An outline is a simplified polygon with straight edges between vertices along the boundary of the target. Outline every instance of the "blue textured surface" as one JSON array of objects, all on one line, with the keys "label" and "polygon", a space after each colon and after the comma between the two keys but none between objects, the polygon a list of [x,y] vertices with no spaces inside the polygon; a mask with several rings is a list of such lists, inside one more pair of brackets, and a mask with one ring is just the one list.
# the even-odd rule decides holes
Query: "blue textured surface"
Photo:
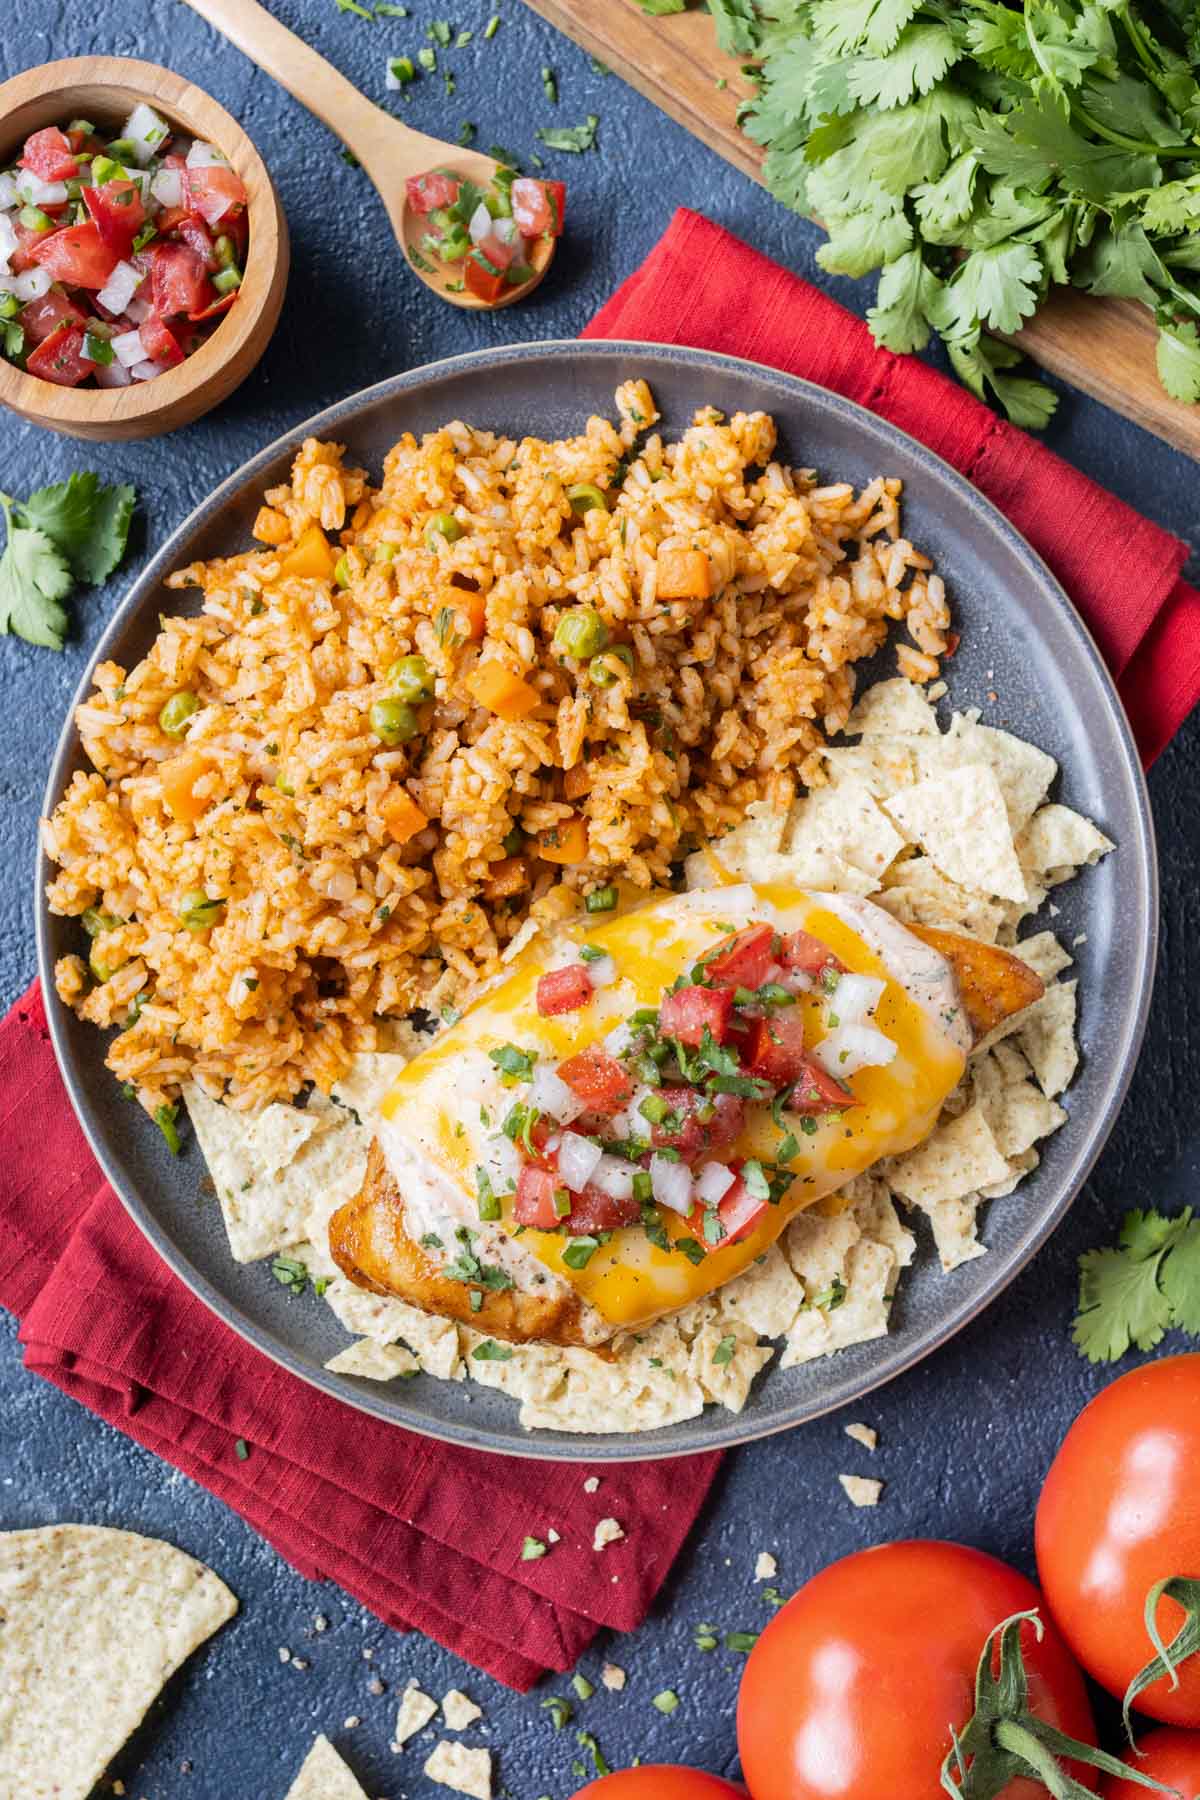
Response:
[{"label": "blue textured surface", "polygon": [[[874,1459],[842,1436],[847,1414],[740,1452],[728,1461],[708,1511],[650,1621],[632,1640],[600,1642],[584,1666],[594,1679],[606,1654],[629,1670],[627,1691],[578,1704],[572,1729],[556,1734],[536,1696],[519,1700],[422,1639],[393,1637],[333,1589],[304,1583],[214,1499],[21,1369],[13,1322],[0,1314],[0,1527],[73,1519],[129,1527],[169,1538],[212,1564],[240,1595],[240,1617],[183,1670],[114,1768],[132,1800],[281,1800],[314,1732],[326,1730],[376,1800],[432,1800],[415,1746],[399,1759],[387,1751],[400,1686],[412,1674],[435,1696],[458,1684],[484,1705],[486,1728],[467,1736],[497,1749],[502,1788],[516,1800],[572,1794],[575,1724],[595,1732],[611,1763],[669,1759],[732,1768],[732,1712],[740,1658],[691,1647],[697,1621],[753,1630],[769,1612],[751,1578],[756,1551],[773,1550],[787,1591],[835,1555],[906,1533],[958,1537],[1030,1567],[1030,1522],[1039,1480],[1068,1422],[1102,1378],[1077,1360],[1067,1340],[1076,1254],[1104,1237],[1127,1205],[1178,1206],[1193,1197],[1200,1140],[1195,1114],[1200,1042],[1189,997],[1196,989],[1198,815],[1194,768],[1200,728],[1194,719],[1151,775],[1163,855],[1163,953],[1148,1045],[1112,1143],[1065,1227],[1008,1294],[943,1353],[855,1410],[882,1434]],[[480,142],[527,148],[532,125],[602,116],[600,154],[550,159],[571,184],[570,233],[552,276],[529,304],[487,320],[444,309],[408,278],[366,177],[342,163],[332,137],[175,0],[16,0],[15,25],[0,42],[0,78],[51,57],[92,51],[142,56],[189,73],[241,118],[269,162],[293,231],[294,269],[281,329],[258,372],[218,413],[165,443],[111,447],[101,465],[143,494],[130,568],[222,477],[285,427],[383,374],[482,343],[574,334],[653,244],[678,202],[696,206],[801,273],[813,276],[817,235],[511,0],[496,38],[445,57],[458,82],[453,99],[427,78],[403,116],[451,139],[465,118],[477,122]],[[8,1004],[34,968],[28,874],[44,772],[75,684],[121,582],[78,603],[78,634],[60,658],[7,639],[0,647],[4,856],[0,879],[0,998]],[[1049,441],[1077,465],[1186,538],[1198,531],[1196,465],[1068,390]],[[324,0],[274,0],[275,11],[381,100],[384,54],[414,50],[434,15],[479,30],[493,6],[412,0],[414,18],[370,25]],[[98,458],[94,450],[0,419],[1,484],[27,490]],[[889,1483],[878,1512],[853,1512],[835,1483],[839,1470],[878,1474]],[[563,99],[551,110],[541,94],[540,66],[557,70]],[[649,1701],[666,1684],[680,1692],[680,1710],[664,1719]],[[866,291],[819,279],[861,309]],[[281,1645],[310,1666],[281,1664]]]}]

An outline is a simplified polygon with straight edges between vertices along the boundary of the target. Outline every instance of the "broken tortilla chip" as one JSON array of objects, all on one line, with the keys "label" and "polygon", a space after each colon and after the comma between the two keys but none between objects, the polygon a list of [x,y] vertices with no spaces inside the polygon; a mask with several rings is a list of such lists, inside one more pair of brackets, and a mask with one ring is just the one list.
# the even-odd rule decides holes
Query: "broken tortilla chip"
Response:
[{"label": "broken tortilla chip", "polygon": [[315,1741],[285,1800],[369,1800],[367,1795],[328,1739],[322,1734]]},{"label": "broken tortilla chip", "polygon": [[884,802],[884,807],[908,840],[919,844],[948,879],[999,898],[1022,902],[1027,898],[1026,884],[1017,858],[1002,794],[992,769],[980,764],[971,764],[919,783]]}]

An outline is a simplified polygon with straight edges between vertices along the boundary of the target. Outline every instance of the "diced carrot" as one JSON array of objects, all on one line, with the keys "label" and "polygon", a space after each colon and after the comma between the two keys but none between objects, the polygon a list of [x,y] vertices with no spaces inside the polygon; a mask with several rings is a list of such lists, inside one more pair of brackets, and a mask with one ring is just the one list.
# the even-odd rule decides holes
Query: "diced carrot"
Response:
[{"label": "diced carrot", "polygon": [[529,865],[522,856],[513,856],[491,863],[484,887],[485,897],[492,901],[525,891],[530,885]]},{"label": "diced carrot", "polygon": [[208,801],[196,795],[195,788],[201,778],[211,772],[214,764],[197,749],[185,749],[162,765],[160,784],[164,802],[176,821],[192,825],[206,809]]},{"label": "diced carrot", "polygon": [[537,840],[539,856],[546,861],[567,865],[579,863],[585,859],[588,849],[588,833],[585,821],[576,815],[567,820],[539,834]]},{"label": "diced carrot", "polygon": [[351,520],[352,527],[356,530],[363,530],[372,517],[372,510],[370,502],[365,499],[358,503]]},{"label": "diced carrot", "polygon": [[563,781],[563,792],[566,799],[575,800],[580,798],[590,790],[591,779],[586,762],[580,762],[564,772]]},{"label": "diced carrot", "polygon": [[280,573],[286,577],[332,579],[335,565],[334,553],[320,526],[310,525],[301,535],[292,548],[280,559]]},{"label": "diced carrot", "polygon": [[380,803],[380,813],[394,842],[400,844],[407,842],[428,824],[428,819],[401,785],[395,783],[390,792]]},{"label": "diced carrot", "polygon": [[527,715],[539,704],[540,697],[535,689],[496,659],[481,664],[466,677],[466,686],[477,703],[506,721],[515,721]]},{"label": "diced carrot", "polygon": [[463,593],[456,606],[456,610],[466,627],[465,635],[468,641],[477,641],[483,636],[486,616],[486,596],[481,592],[468,592]]},{"label": "diced carrot", "polygon": [[711,578],[707,556],[701,550],[665,548],[659,551],[657,559],[657,596],[664,599],[687,598],[708,598],[711,594]]},{"label": "diced carrot", "polygon": [[290,526],[284,515],[271,507],[263,506],[258,513],[252,529],[252,535],[261,542],[273,547],[278,547],[287,542],[290,535]]}]

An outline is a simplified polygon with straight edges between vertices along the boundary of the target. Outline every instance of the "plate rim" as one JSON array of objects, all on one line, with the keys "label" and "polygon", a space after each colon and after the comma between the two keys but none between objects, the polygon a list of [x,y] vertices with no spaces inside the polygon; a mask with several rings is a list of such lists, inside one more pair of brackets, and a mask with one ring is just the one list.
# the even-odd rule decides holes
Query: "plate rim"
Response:
[{"label": "plate rim", "polygon": [[353,1379],[305,1362],[221,1294],[183,1252],[108,1156],[68,1053],[66,1010],[55,995],[45,888],[50,869],[39,831],[33,871],[37,966],[54,1055],[71,1105],[93,1155],[124,1208],[167,1267],[216,1318],[255,1350],[327,1396],[394,1427],[456,1447],[536,1461],[615,1463],[668,1460],[726,1449],[795,1429],[886,1386],[944,1347],[998,1298],[1044,1247],[1076,1200],[1111,1135],[1139,1060],[1152,1000],[1160,920],[1160,886],[1155,830],[1146,777],[1116,685],[1087,624],[1047,563],[1003,512],[950,463],[904,429],[830,388],[765,363],[715,350],[623,338],[555,338],[496,345],[426,362],[355,391],[294,425],[242,462],[193,508],[146,563],[104,627],[71,698],[48,771],[40,817],[50,816],[79,745],[75,714],[92,685],[94,670],[178,562],[178,549],[229,502],[247,490],[266,466],[310,436],[337,429],[376,402],[393,399],[440,376],[543,356],[552,361],[591,354],[750,370],[794,390],[797,398],[901,444],[971,508],[984,514],[1067,616],[1105,694],[1136,816],[1139,841],[1128,848],[1136,870],[1138,911],[1144,920],[1133,977],[1134,1002],[1124,1020],[1113,1075],[1068,1167],[1060,1176],[1061,1191],[1024,1246],[932,1332],[906,1349],[897,1336],[892,1361],[832,1394],[804,1400],[789,1415],[765,1423],[707,1407],[695,1418],[695,1442],[656,1445],[654,1433],[572,1434],[520,1429],[513,1412],[513,1439],[455,1421],[397,1418],[389,1386],[380,1385],[380,1397]]}]

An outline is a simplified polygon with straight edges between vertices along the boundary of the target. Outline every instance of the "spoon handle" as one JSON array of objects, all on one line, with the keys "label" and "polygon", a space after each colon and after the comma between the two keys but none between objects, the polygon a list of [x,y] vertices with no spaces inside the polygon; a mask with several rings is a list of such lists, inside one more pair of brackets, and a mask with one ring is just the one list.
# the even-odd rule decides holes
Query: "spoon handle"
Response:
[{"label": "spoon handle", "polygon": [[439,141],[406,127],[369,101],[349,80],[255,0],[188,0],[189,5],[321,120],[353,151],[389,204],[405,174],[429,166],[445,148]]}]

